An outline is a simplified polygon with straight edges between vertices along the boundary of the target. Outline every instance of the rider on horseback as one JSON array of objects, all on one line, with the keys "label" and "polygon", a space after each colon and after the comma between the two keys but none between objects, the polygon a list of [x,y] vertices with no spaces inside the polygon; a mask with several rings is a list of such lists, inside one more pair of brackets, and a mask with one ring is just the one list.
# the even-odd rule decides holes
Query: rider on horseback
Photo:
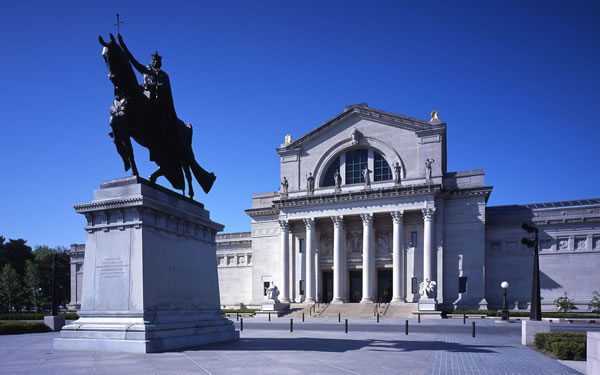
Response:
[{"label": "rider on horseback", "polygon": [[151,64],[144,66],[135,59],[126,46],[120,34],[118,34],[118,39],[121,46],[126,55],[132,64],[143,76],[143,84],[141,86],[151,101],[153,109],[161,120],[163,127],[163,135],[168,139],[174,135],[177,136],[177,132],[172,132],[176,125],[177,117],[174,106],[169,77],[161,68],[162,64],[162,58],[156,51],[152,56]]}]

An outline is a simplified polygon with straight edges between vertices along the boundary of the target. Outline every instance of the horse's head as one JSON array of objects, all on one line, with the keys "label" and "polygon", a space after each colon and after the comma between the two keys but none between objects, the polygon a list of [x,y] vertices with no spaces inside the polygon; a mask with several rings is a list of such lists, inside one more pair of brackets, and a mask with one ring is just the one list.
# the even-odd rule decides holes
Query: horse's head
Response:
[{"label": "horse's head", "polygon": [[117,43],[112,33],[110,33],[110,42],[105,42],[101,36],[99,36],[99,43],[103,46],[102,55],[109,71],[108,77],[115,86],[122,90],[133,90],[138,87],[138,83],[135,74],[123,50]]}]

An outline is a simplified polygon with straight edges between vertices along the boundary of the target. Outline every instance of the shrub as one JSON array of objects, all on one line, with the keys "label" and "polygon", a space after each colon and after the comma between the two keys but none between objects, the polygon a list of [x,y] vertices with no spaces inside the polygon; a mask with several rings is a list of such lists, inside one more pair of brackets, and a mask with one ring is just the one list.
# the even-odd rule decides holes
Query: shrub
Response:
[{"label": "shrub", "polygon": [[588,306],[588,309],[592,311],[600,311],[600,294],[598,291],[594,291],[593,294],[592,300],[590,302]]},{"label": "shrub", "polygon": [[31,333],[37,333],[50,332],[50,328],[41,322],[0,322],[0,335],[18,334]]},{"label": "shrub", "polygon": [[261,310],[259,309],[249,309],[245,308],[247,309],[225,309],[224,308],[223,313],[256,313],[254,312]]},{"label": "shrub", "polygon": [[559,297],[554,300],[554,302],[556,306],[558,311],[563,312],[567,312],[574,309],[576,307],[575,306],[572,300],[568,297],[567,292],[565,292],[563,297]]},{"label": "shrub", "polygon": [[560,360],[573,360],[582,361],[586,360],[586,342],[564,341],[559,341],[551,343],[552,353]]},{"label": "shrub", "polygon": [[[0,320],[43,320],[45,316],[49,316],[49,313],[9,313],[7,314],[0,314]],[[66,320],[76,320],[80,318],[76,313],[62,313],[58,315],[64,315]]]}]

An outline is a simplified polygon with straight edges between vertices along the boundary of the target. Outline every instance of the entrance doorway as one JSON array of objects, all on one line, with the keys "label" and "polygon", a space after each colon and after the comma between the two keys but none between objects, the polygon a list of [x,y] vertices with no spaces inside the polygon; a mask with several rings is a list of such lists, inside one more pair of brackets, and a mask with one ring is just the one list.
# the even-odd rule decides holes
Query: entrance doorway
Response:
[{"label": "entrance doorway", "polygon": [[322,295],[323,301],[321,301],[325,303],[329,303],[332,301],[333,297],[333,271],[323,271],[322,274]]},{"label": "entrance doorway", "polygon": [[349,298],[351,303],[359,303],[362,298],[362,271],[349,271],[350,290],[350,294]]},{"label": "entrance doorway", "polygon": [[377,277],[377,286],[378,294],[377,299],[379,302],[388,303],[391,301],[392,297],[393,274],[393,270],[378,270]]}]

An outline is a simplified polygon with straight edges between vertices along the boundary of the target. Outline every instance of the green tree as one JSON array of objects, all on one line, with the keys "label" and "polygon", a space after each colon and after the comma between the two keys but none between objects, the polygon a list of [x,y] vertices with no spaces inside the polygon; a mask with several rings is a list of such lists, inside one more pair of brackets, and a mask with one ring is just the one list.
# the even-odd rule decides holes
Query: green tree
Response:
[{"label": "green tree", "polygon": [[35,261],[39,268],[40,278],[40,283],[44,298],[51,301],[52,285],[52,269],[53,257],[56,256],[55,263],[56,291],[57,305],[61,304],[66,305],[70,298],[70,258],[66,248],[60,246],[56,248],[51,248],[44,245],[36,247],[34,253],[35,257]]},{"label": "green tree", "polygon": [[9,311],[13,308],[18,309],[19,307],[18,302],[22,294],[22,290],[21,281],[19,276],[14,268],[9,264],[5,264],[0,275],[0,297],[4,302]]},{"label": "green tree", "polygon": [[4,237],[0,236],[0,268],[7,264],[11,264],[19,275],[24,275],[25,264],[26,260],[33,260],[34,258],[31,247],[27,245],[25,240],[21,239],[11,239],[6,243]]},{"label": "green tree", "polygon": [[27,298],[28,306],[34,306],[38,310],[45,300],[43,296],[43,292],[41,286],[41,282],[39,268],[37,264],[29,260],[27,260],[25,264],[25,269],[24,282],[26,298]]}]

